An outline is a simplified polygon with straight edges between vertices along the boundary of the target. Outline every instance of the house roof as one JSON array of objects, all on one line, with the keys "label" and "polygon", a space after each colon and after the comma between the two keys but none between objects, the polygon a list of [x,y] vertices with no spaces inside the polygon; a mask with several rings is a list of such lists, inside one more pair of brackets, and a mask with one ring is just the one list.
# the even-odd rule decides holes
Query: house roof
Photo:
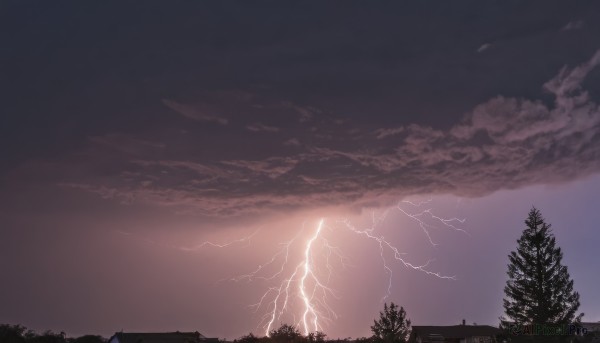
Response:
[{"label": "house roof", "polygon": [[445,338],[463,338],[477,336],[494,336],[503,332],[498,328],[486,325],[456,325],[454,326],[412,326],[411,337],[422,336],[420,337],[433,336],[442,336]]},{"label": "house roof", "polygon": [[112,342],[115,337],[119,343],[197,343],[212,339],[208,339],[199,333],[197,332],[178,332],[156,333],[130,333],[118,332],[110,338],[109,342]]}]

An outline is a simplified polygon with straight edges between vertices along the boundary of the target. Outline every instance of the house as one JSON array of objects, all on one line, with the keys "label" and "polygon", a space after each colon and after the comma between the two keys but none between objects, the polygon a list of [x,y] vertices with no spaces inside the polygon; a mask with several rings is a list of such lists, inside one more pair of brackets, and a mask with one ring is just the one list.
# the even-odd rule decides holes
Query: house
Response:
[{"label": "house", "polygon": [[587,332],[592,333],[600,333],[600,322],[581,322],[580,326],[585,329],[587,329]]},{"label": "house", "polygon": [[581,322],[581,327],[585,329],[587,331],[586,333],[586,337],[589,337],[590,341],[596,343],[596,342],[600,342],[600,322]]},{"label": "house", "polygon": [[444,342],[459,343],[496,343],[496,336],[503,332],[498,328],[486,325],[462,325],[448,326],[412,326],[409,342],[414,343]]},{"label": "house", "polygon": [[108,341],[108,343],[218,343],[218,338],[207,338],[198,332],[178,332],[156,333],[134,333],[116,332]]}]

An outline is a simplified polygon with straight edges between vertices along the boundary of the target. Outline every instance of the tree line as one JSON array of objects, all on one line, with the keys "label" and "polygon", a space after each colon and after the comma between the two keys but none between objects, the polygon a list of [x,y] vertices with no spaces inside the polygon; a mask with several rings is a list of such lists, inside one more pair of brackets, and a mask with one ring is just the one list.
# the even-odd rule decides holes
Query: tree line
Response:
[{"label": "tree line", "polygon": [[[387,343],[403,341],[408,335],[410,326],[410,321],[406,319],[406,313],[403,308],[398,309],[398,306],[392,302],[390,306],[384,304],[384,311],[380,313],[380,319],[375,321],[371,328],[373,332],[373,336],[368,338],[364,337],[352,341],[358,343]],[[86,335],[76,338],[67,338],[65,332],[57,333],[50,331],[39,334],[20,325],[0,324],[0,343],[106,343],[108,340],[103,337],[95,335]],[[326,340],[326,334],[318,331],[309,333],[307,336],[302,335],[296,326],[286,324],[282,324],[279,328],[271,330],[268,336],[263,337],[259,337],[251,333],[233,341],[236,343],[322,343],[326,342],[333,343],[346,343],[351,339]]]},{"label": "tree line", "polygon": [[0,324],[0,343],[104,343],[108,340],[98,335],[86,335],[75,338],[67,338],[65,332],[56,333],[49,330],[39,334],[32,330],[28,330],[25,326],[20,325]]}]

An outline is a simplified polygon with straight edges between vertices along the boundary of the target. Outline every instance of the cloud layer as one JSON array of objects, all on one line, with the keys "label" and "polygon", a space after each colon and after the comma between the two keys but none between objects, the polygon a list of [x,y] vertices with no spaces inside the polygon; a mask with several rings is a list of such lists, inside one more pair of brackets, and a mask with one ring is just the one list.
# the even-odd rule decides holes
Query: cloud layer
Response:
[{"label": "cloud layer", "polygon": [[[574,68],[565,67],[542,87],[554,98],[552,103],[531,99],[498,96],[476,106],[459,122],[445,130],[414,124],[396,127],[382,127],[365,130],[363,126],[330,115],[314,108],[306,108],[284,101],[269,101],[248,95],[235,97],[225,109],[203,105],[196,107],[165,100],[164,104],[194,122],[201,121],[223,126],[223,133],[214,133],[209,141],[202,141],[192,129],[185,138],[149,144],[144,137],[125,139],[120,135],[93,137],[94,146],[119,146],[120,155],[106,162],[118,165],[120,172],[106,177],[73,178],[60,184],[80,189],[126,204],[141,203],[171,208],[175,211],[210,216],[226,216],[329,205],[367,206],[380,204],[409,195],[428,193],[450,193],[461,196],[479,196],[502,189],[511,189],[534,184],[564,182],[600,171],[600,111],[598,105],[582,87],[584,79],[600,62],[600,50],[589,61]],[[249,120],[235,113],[268,111],[269,115]],[[144,154],[137,153],[140,149],[127,149],[127,142],[143,147]],[[210,141],[211,146],[196,152],[189,144],[202,146]],[[225,101],[227,93],[219,94],[218,101]],[[237,137],[237,146],[231,143],[231,137]],[[292,120],[296,125],[282,124]]]}]

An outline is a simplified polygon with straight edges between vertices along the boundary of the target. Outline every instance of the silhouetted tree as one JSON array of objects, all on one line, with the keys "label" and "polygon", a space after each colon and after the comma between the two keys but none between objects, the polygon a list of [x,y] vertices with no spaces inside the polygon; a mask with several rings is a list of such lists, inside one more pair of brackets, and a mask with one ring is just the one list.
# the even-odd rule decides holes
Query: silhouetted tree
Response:
[{"label": "silhouetted tree", "polygon": [[258,343],[260,340],[260,338],[256,336],[252,333],[248,333],[250,334],[243,336],[236,340],[235,341],[235,342],[244,343]]},{"label": "silhouetted tree", "polygon": [[76,338],[71,338],[67,339],[65,332],[56,333],[49,330],[44,332],[43,334],[39,334],[20,325],[0,324],[0,343],[106,343],[107,339],[97,335],[86,335]]},{"label": "silhouetted tree", "polygon": [[580,305],[578,293],[573,290],[573,281],[570,277],[566,266],[561,264],[563,255],[560,247],[556,247],[556,240],[548,224],[544,220],[539,210],[533,207],[525,221],[526,227],[518,241],[517,250],[510,253],[507,273],[509,277],[504,290],[506,296],[503,302],[506,315],[517,324],[567,324],[575,320],[579,322],[584,313],[574,316]]},{"label": "silhouetted tree", "polygon": [[320,331],[315,331],[317,332],[311,332],[307,337],[308,341],[311,343],[321,343],[325,342],[325,338],[328,336],[326,334]]},{"label": "silhouetted tree", "polygon": [[294,326],[287,324],[282,324],[278,329],[274,329],[269,332],[269,337],[275,342],[298,342],[303,340],[302,336],[298,329]]},{"label": "silhouetted tree", "polygon": [[392,302],[388,308],[387,303],[384,304],[384,311],[380,313],[380,319],[374,321],[374,325],[370,327],[374,335],[373,337],[376,342],[395,343],[403,343],[407,341],[410,330],[410,320],[406,319],[406,313],[402,306],[398,310],[398,306]]},{"label": "silhouetted tree", "polygon": [[26,341],[29,343],[67,343],[66,336],[64,332],[59,333],[55,333],[49,330],[40,335],[37,335],[30,331],[26,335]]},{"label": "silhouetted tree", "polygon": [[5,343],[24,343],[26,342],[24,334],[27,330],[24,326],[18,325],[0,324],[0,342]]}]

